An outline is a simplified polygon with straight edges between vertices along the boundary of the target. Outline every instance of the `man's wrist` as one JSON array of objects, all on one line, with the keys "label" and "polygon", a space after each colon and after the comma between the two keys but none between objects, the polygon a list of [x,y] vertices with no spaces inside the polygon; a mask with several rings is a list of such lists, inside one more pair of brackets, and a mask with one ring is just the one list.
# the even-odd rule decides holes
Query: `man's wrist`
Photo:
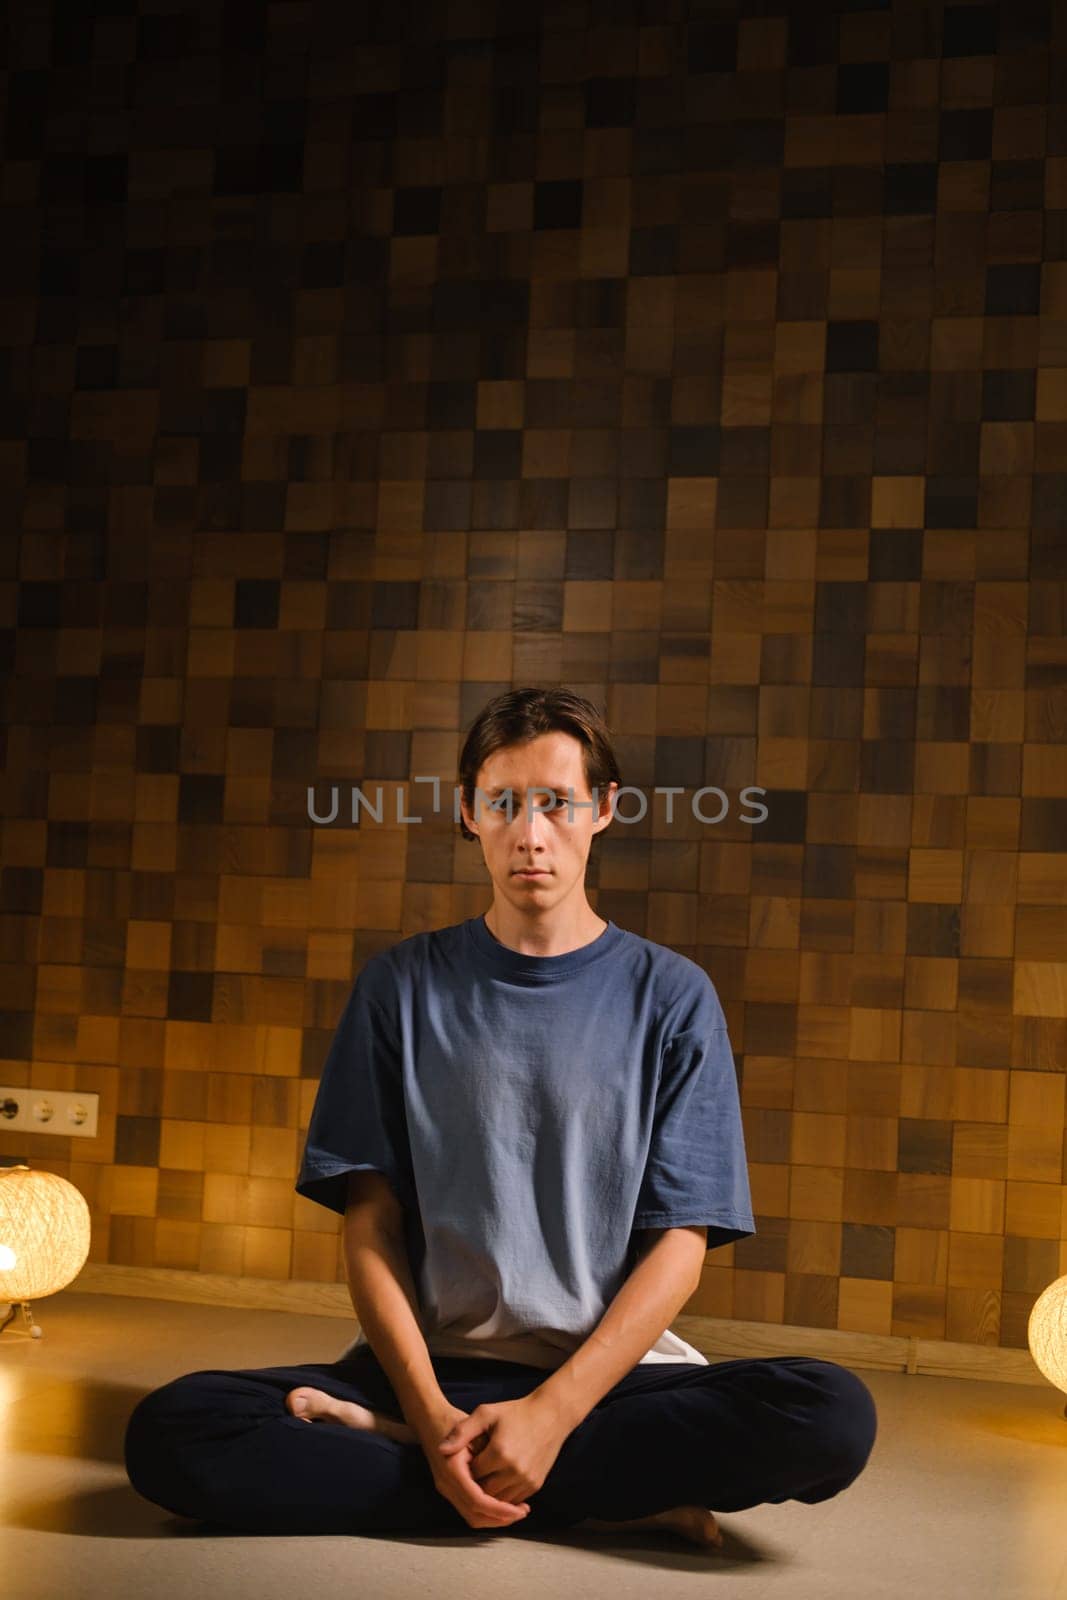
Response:
[{"label": "man's wrist", "polygon": [[526,1397],[530,1400],[553,1415],[564,1435],[568,1435],[584,1419],[591,1407],[583,1407],[574,1395],[565,1395],[554,1380],[556,1374],[552,1374]]},{"label": "man's wrist", "polygon": [[439,1401],[422,1401],[404,1411],[405,1419],[421,1443],[437,1443],[453,1424],[457,1409],[442,1395]]}]

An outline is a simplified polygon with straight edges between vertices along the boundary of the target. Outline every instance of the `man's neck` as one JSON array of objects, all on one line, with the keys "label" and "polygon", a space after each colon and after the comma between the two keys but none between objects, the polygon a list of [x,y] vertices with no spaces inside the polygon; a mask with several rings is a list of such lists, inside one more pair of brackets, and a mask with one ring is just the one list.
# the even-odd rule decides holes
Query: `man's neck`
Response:
[{"label": "man's neck", "polygon": [[543,957],[567,954],[590,944],[604,932],[609,923],[594,912],[587,902],[584,907],[585,915],[574,921],[547,923],[520,917],[509,907],[501,908],[495,900],[483,919],[488,930],[500,943],[520,954]]}]

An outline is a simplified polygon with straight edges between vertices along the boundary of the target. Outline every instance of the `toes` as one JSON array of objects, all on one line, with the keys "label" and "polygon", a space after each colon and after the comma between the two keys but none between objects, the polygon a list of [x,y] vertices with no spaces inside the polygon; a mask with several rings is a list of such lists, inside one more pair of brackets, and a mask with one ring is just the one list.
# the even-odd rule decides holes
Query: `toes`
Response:
[{"label": "toes", "polygon": [[314,1420],[310,1417],[302,1414],[312,1409],[313,1397],[308,1391],[299,1389],[290,1392],[286,1398],[287,1407],[294,1416],[298,1416],[302,1420],[309,1421]]}]

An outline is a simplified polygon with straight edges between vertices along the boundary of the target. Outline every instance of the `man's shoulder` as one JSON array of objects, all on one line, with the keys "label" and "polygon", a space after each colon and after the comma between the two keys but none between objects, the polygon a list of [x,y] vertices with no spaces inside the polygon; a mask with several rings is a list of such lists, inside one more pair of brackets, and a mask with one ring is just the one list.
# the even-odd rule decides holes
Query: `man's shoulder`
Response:
[{"label": "man's shoulder", "polygon": [[652,989],[658,1013],[674,1017],[682,1025],[723,1026],[723,1013],[713,981],[704,967],[678,950],[627,930],[623,932],[626,941],[620,949],[620,957],[632,963],[637,977],[643,976]]},{"label": "man's shoulder", "polygon": [[620,950],[644,962],[652,972],[672,980],[680,986],[699,987],[712,983],[709,974],[699,963],[670,946],[664,945],[629,930],[622,930],[624,942]]},{"label": "man's shoulder", "polygon": [[462,932],[464,923],[457,923],[438,929],[420,930],[374,952],[365,958],[358,978],[372,998],[378,998],[379,992],[394,993],[398,982],[402,983],[424,974],[428,963],[434,954],[451,952]]}]

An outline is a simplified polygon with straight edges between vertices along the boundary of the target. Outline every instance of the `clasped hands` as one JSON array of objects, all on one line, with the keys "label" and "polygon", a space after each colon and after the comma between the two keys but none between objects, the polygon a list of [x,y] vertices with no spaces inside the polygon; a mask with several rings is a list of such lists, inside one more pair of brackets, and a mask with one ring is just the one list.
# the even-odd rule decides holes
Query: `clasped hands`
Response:
[{"label": "clasped hands", "polygon": [[470,1414],[461,1414],[443,1437],[425,1446],[437,1488],[453,1503],[472,1527],[498,1526],[520,1520],[530,1511],[525,1497],[540,1490],[571,1430],[557,1406],[534,1393],[516,1400],[481,1403]]}]

